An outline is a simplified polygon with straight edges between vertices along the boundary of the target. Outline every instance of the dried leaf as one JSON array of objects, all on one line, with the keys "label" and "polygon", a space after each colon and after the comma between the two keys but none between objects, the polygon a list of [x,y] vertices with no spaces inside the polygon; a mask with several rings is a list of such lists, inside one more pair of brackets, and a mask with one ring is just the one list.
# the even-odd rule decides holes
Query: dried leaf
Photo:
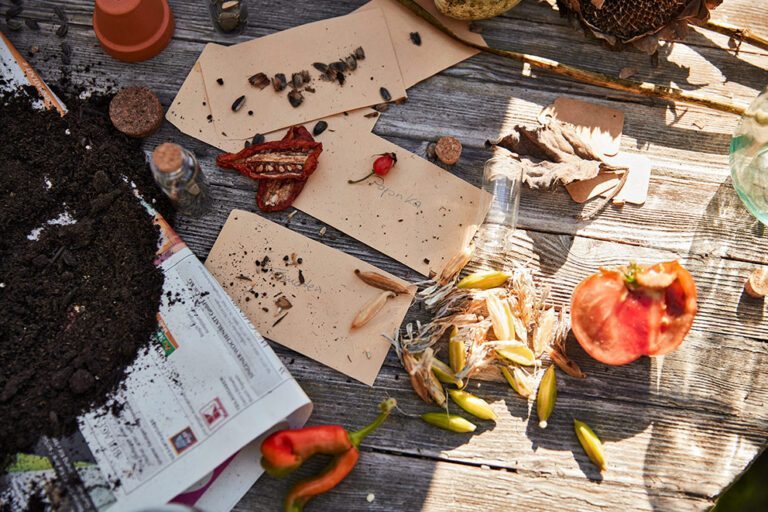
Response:
[{"label": "dried leaf", "polygon": [[623,79],[627,79],[633,76],[637,73],[637,69],[633,67],[623,67],[619,72],[619,78]]}]

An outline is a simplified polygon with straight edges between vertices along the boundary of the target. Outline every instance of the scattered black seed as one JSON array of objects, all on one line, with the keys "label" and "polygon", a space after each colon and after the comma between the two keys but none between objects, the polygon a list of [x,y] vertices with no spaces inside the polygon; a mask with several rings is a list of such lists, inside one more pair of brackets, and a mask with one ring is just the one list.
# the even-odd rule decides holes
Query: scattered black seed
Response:
[{"label": "scattered black seed", "polygon": [[367,118],[374,118],[379,116],[379,112],[370,112],[372,113],[365,114],[364,117]]},{"label": "scattered black seed", "polygon": [[317,122],[313,128],[313,136],[317,136],[324,132],[327,128],[329,124],[325,121],[322,120]]},{"label": "scattered black seed", "polygon": [[366,58],[365,53],[362,47],[358,47],[354,52],[354,55],[357,60],[363,60]]},{"label": "scattered black seed", "polygon": [[410,35],[410,39],[413,44],[419,46],[421,46],[422,42],[419,32],[411,32]]},{"label": "scattered black seed", "polygon": [[289,260],[289,256],[285,255],[283,258],[283,260],[284,262],[288,262]]},{"label": "scattered black seed", "polygon": [[305,279],[302,271],[300,269],[298,275],[299,283],[303,285],[305,283]]},{"label": "scattered black seed", "polygon": [[295,89],[300,89],[304,83],[304,81],[301,73],[297,72],[292,74],[291,82],[291,86]]},{"label": "scattered black seed", "polygon": [[210,114],[208,114],[206,118],[207,118],[208,122],[212,122],[213,116]]},{"label": "scattered black seed", "polygon": [[430,260],[428,258],[424,258],[423,262],[428,265],[429,263],[430,265]]},{"label": "scattered black seed", "polygon": [[298,265],[299,264],[302,264],[303,262],[303,260],[300,256],[297,260]]},{"label": "scattered black seed", "polygon": [[223,85],[224,83],[224,82],[222,78],[217,78],[216,81],[218,85]]},{"label": "scattered black seed", "polygon": [[328,65],[324,63],[319,62],[315,62],[314,64],[313,62],[313,67],[317,70],[322,73],[326,73],[328,69]]},{"label": "scattered black seed", "polygon": [[291,90],[288,94],[288,98],[291,106],[295,108],[299,106],[303,103],[304,98],[301,92],[297,90]]},{"label": "scattered black seed", "polygon": [[270,262],[270,260],[269,256],[264,256],[262,260],[261,261],[261,266],[264,267]]},{"label": "scattered black seed", "polygon": [[389,104],[385,103],[379,103],[381,104],[374,105],[372,108],[377,111],[381,113],[386,112],[389,108]]},{"label": "scattered black seed", "polygon": [[65,23],[69,21],[68,17],[65,12],[61,6],[55,6],[53,9],[54,13],[59,20]]},{"label": "scattered black seed", "polygon": [[23,26],[23,25],[20,21],[12,19],[8,19],[7,21],[6,19],[6,24],[9,30],[14,31],[20,31]]},{"label": "scattered black seed", "polygon": [[345,82],[346,78],[344,74],[342,73],[337,73],[336,75],[336,79],[339,84],[343,86]]},{"label": "scattered black seed", "polygon": [[22,6],[17,4],[12,6],[7,10],[5,15],[6,19],[7,20],[14,17],[18,16],[23,10]]},{"label": "scattered black seed", "polygon": [[316,89],[310,86],[305,86],[304,91],[311,93],[315,93],[316,91]]},{"label": "scattered black seed", "polygon": [[55,32],[57,36],[62,38],[66,36],[68,32],[68,24],[64,23],[57,28]]},{"label": "scattered black seed", "polygon": [[271,83],[269,79],[264,73],[257,73],[250,77],[248,80],[251,85],[258,88],[262,90]]},{"label": "scattered black seed", "polygon": [[300,72],[302,79],[305,84],[309,83],[311,80],[311,78],[308,70],[302,70]]},{"label": "scattered black seed", "polygon": [[246,140],[245,142],[244,140],[244,148],[246,148],[250,147],[251,144],[250,141]]},{"label": "scattered black seed", "polygon": [[239,111],[244,104],[246,99],[245,95],[241,95],[243,96],[238,97],[233,103],[231,107],[232,111],[236,112]]},{"label": "scattered black seed", "polygon": [[357,59],[353,56],[355,55],[349,55],[351,56],[345,58],[344,61],[349,70],[356,70],[357,68]]},{"label": "scattered black seed", "polygon": [[34,31],[39,31],[40,29],[39,23],[35,19],[27,18],[25,21],[25,23],[29,29],[30,29]]},{"label": "scattered black seed", "polygon": [[282,316],[272,324],[272,327],[274,327],[278,325],[289,313],[286,313]]},{"label": "scattered black seed", "polygon": [[332,63],[329,65],[330,70],[331,70],[336,73],[343,73],[345,70],[345,64],[341,61],[337,61]]},{"label": "scattered black seed", "polygon": [[272,85],[275,91],[279,92],[285,89],[287,82],[285,74],[281,73],[277,73],[272,79]]},{"label": "scattered black seed", "polygon": [[249,110],[248,113],[249,116],[253,116],[254,112],[251,110]]},{"label": "scattered black seed", "polygon": [[265,139],[264,135],[260,134],[255,134],[250,142],[254,145],[259,144],[265,143]]},{"label": "scattered black seed", "polygon": [[383,99],[388,102],[392,99],[391,95],[387,89],[381,86],[380,90],[380,94]]},{"label": "scattered black seed", "polygon": [[338,62],[339,64],[340,69],[345,72],[350,70],[350,68],[347,63],[342,57]]}]

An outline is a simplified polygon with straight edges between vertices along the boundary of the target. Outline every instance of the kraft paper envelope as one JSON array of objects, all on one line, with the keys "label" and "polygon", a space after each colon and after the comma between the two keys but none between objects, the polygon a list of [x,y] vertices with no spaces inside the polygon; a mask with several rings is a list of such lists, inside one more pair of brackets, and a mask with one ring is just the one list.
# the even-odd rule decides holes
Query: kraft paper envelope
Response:
[{"label": "kraft paper envelope", "polygon": [[[378,272],[406,285],[407,283],[356,258],[312,240],[252,213],[233,209],[204,264],[222,285],[248,318],[265,337],[333,368],[368,385],[372,385],[386,357],[390,344],[380,334],[392,335],[402,322],[417,288],[411,285],[411,293],[390,299],[379,313],[362,327],[352,330],[350,326],[359,308],[383,292],[362,282],[354,273],[355,269]],[[291,308],[278,312],[278,303],[289,303]]]},{"label": "kraft paper envelope", "polygon": [[[228,138],[247,138],[256,133],[265,133],[382,102],[381,88],[386,88],[393,99],[406,97],[405,88],[384,16],[380,9],[369,9],[357,13],[312,23],[229,47],[212,46],[200,60],[205,86],[215,126]],[[311,85],[316,92],[303,91],[304,101],[300,106],[293,108],[286,97],[291,87],[277,93],[270,85],[261,90],[249,84],[248,78],[261,71],[270,77],[283,72],[290,81],[292,73],[308,70],[312,79]],[[319,79],[322,74],[311,65],[316,62],[331,63],[349,55],[361,46],[365,53],[365,60],[359,60],[357,70],[347,72],[344,85]],[[233,104],[242,94],[246,97],[244,105],[236,112],[232,109]]]},{"label": "kraft paper envelope", "polygon": [[[444,34],[395,0],[373,0],[360,8],[359,11],[380,8],[384,13],[406,88],[410,87],[480,52],[456,41]],[[486,45],[481,35],[469,31],[469,23],[447,17],[439,13],[433,0],[418,0],[419,4],[431,13],[456,34],[476,44]],[[409,35],[414,32],[419,33],[421,45],[414,44]]]},{"label": "kraft paper envelope", "polygon": [[[430,270],[438,272],[444,263],[467,245],[484,219],[491,202],[491,195],[427,161],[382,138],[370,133],[358,133],[355,138],[341,137],[326,139],[318,167],[295,202],[294,206],[410,267],[423,275],[429,275]],[[397,163],[386,177],[373,177],[362,183],[348,185],[347,180],[361,178],[370,172],[376,154],[394,152],[397,156]]]},{"label": "kraft paper envelope", "polygon": [[[244,140],[250,140],[258,131],[243,139],[226,138],[217,129],[213,122],[208,118],[211,114],[202,74],[198,59],[191,70],[178,92],[166,114],[166,119],[184,133],[224,151],[231,152],[236,152],[244,148]],[[364,117],[374,111],[368,108],[353,110],[346,114],[338,114],[325,119],[329,125],[329,129],[321,138],[335,136],[337,126],[349,127],[353,126],[361,131],[370,132],[377,121],[379,117]],[[267,140],[281,139],[285,132],[284,128],[265,135]],[[204,49],[200,58],[207,52],[209,47],[220,46],[210,42]],[[306,125],[311,131],[314,121]]]}]

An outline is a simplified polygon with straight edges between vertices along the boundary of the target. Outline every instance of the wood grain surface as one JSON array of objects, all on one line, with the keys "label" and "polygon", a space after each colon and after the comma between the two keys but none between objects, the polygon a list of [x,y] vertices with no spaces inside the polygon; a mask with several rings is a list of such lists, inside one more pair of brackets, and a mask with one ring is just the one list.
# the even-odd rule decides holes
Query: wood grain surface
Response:
[{"label": "wood grain surface", "polygon": [[[653,165],[648,202],[643,206],[610,207],[590,222],[576,220],[581,206],[572,202],[564,191],[523,191],[518,229],[509,259],[533,266],[558,305],[567,303],[573,286],[599,266],[680,258],[697,280],[701,309],[688,339],[677,352],[659,359],[644,358],[625,367],[606,367],[588,358],[571,338],[568,350],[589,376],[585,381],[561,375],[557,408],[546,431],[529,420],[530,406],[498,379],[472,381],[471,388],[489,401],[500,418],[495,425],[483,423],[474,435],[449,433],[426,426],[415,416],[430,409],[416,397],[393,352],[372,389],[279,346],[273,347],[316,404],[311,424],[344,423],[354,428],[370,420],[380,399],[394,395],[402,410],[363,444],[360,466],[336,490],[313,501],[308,510],[705,510],[765,447],[768,434],[768,325],[764,303],[742,294],[743,281],[753,268],[768,265],[768,243],[763,228],[741,205],[730,183],[727,146],[739,119],[732,115],[606,90],[535,71],[529,77],[518,64],[480,54],[410,89],[408,103],[392,107],[380,120],[374,132],[422,156],[428,144],[440,135],[456,135],[466,148],[459,163],[447,171],[479,186],[483,161],[489,156],[482,144],[518,123],[534,123],[539,110],[562,94],[623,110],[626,116],[622,149],[651,157]],[[5,32],[48,82],[54,83],[64,75],[87,90],[138,84],[153,88],[167,107],[206,42],[234,43],[320,19],[345,14],[362,5],[363,0],[273,2],[250,0],[250,23],[243,34],[230,39],[213,31],[205,0],[170,0],[178,24],[172,43],[159,57],[136,65],[117,62],[101,52],[91,27],[92,1],[74,0],[64,4],[71,22],[66,40],[73,48],[72,65],[62,70],[53,6],[61,2],[27,0],[21,17],[37,18],[43,30]],[[530,53],[613,75],[631,67],[636,78],[749,102],[768,82],[768,51],[744,44],[736,55],[723,35],[695,28],[685,44],[664,45],[656,68],[642,53],[608,51],[562,19],[550,3],[526,0],[503,16],[474,24],[492,46]],[[148,150],[164,140],[175,140],[196,152],[212,184],[214,212],[199,220],[181,218],[177,230],[200,258],[205,258],[232,207],[256,211],[254,181],[214,168],[216,150],[182,134],[168,123],[145,143]],[[332,228],[320,237],[321,223],[299,211],[289,222],[288,211],[265,216],[298,232],[367,261],[408,280],[419,279],[413,271]],[[713,17],[768,35],[765,5],[751,0],[725,0]],[[602,477],[585,457],[570,427],[574,416],[589,423],[605,441],[609,469]],[[263,477],[236,508],[245,511],[277,510],[290,482]],[[414,305],[406,321],[427,318]],[[316,472],[324,461],[315,461],[300,473]],[[10,6],[9,0],[0,0],[0,13]]]}]

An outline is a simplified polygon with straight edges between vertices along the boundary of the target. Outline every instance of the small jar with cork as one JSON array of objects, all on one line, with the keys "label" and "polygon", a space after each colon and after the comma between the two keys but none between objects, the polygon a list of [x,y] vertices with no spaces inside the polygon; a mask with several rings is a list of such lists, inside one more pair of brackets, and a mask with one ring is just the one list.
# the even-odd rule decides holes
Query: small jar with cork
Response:
[{"label": "small jar with cork", "polygon": [[156,147],[151,156],[150,165],[154,179],[169,198],[178,212],[184,215],[195,217],[201,216],[208,211],[210,204],[210,196],[207,182],[196,158],[191,152],[174,143],[166,142]]},{"label": "small jar with cork", "polygon": [[248,13],[246,0],[208,0],[210,9],[211,16],[215,29],[220,33],[232,35],[242,33],[247,23]]}]

